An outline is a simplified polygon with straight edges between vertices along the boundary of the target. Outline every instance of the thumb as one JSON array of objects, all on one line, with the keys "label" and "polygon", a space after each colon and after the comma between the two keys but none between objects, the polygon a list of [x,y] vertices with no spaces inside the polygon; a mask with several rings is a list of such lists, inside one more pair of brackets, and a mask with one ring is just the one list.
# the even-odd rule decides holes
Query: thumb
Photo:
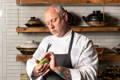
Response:
[{"label": "thumb", "polygon": [[38,65],[40,61],[37,59],[36,58],[36,62]]}]

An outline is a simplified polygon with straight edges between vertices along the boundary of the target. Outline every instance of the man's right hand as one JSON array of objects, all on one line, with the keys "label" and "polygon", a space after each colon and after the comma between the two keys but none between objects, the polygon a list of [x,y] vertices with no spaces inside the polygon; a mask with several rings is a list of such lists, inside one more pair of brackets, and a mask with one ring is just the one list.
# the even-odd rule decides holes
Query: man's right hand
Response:
[{"label": "man's right hand", "polygon": [[[43,76],[47,74],[50,70],[50,65],[47,63],[43,64],[37,64],[34,69],[33,72],[34,77],[35,76],[39,76],[42,75]],[[38,63],[38,61],[35,62]]]},{"label": "man's right hand", "polygon": [[[51,53],[52,52],[47,52],[43,54],[39,60],[36,60],[36,64],[38,64],[34,67],[33,74],[34,76],[38,76],[42,75],[43,76],[47,74],[50,70],[50,64],[49,63],[41,64],[40,65],[40,61],[44,59],[45,58],[46,58],[50,59]],[[51,62],[51,61],[50,60],[50,62]]]}]

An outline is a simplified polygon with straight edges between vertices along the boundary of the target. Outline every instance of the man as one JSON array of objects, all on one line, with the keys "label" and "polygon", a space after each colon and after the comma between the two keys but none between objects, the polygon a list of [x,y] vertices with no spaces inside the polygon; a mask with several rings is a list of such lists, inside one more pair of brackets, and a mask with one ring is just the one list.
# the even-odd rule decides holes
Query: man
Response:
[{"label": "man", "polygon": [[[51,35],[43,39],[43,40],[34,54],[32,59],[28,60],[26,70],[27,68],[27,72],[31,80],[94,80],[96,79],[97,71],[97,66],[98,60],[97,55],[93,47],[92,41],[90,40],[86,37],[71,30],[70,26],[68,24],[68,16],[67,12],[63,7],[56,5],[52,5],[45,10],[45,14],[44,15],[45,21],[50,31],[53,35]],[[48,62],[44,64],[39,64],[40,61],[44,59],[45,58],[49,59],[49,62]]]}]

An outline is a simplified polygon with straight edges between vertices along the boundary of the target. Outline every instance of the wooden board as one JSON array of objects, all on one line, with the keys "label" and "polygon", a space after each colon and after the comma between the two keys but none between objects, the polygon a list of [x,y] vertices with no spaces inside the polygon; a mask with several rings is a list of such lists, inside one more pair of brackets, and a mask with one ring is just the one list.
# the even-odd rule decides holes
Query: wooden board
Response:
[{"label": "wooden board", "polygon": [[105,0],[89,0],[89,3],[97,3],[101,4],[102,3],[103,5],[104,1]]},{"label": "wooden board", "polygon": [[[120,31],[120,27],[116,26],[117,27],[114,26],[112,27],[72,27],[73,30],[77,32],[88,32],[101,31]],[[17,27],[16,30],[16,32],[49,32],[48,28],[46,27],[33,27],[29,28],[25,27]]]},{"label": "wooden board", "polygon": [[99,60],[103,60],[104,62],[104,60],[108,61],[119,60],[120,60],[120,55],[108,55],[104,56],[106,55],[101,55],[100,57],[99,55]]},{"label": "wooden board", "polygon": [[102,4],[106,3],[104,4],[115,3],[119,4],[120,2],[120,0],[16,0],[16,3],[19,5],[34,5],[47,4],[51,4],[55,3],[60,4],[76,4],[87,3],[91,4],[90,3],[94,4],[93,3]]},{"label": "wooden board", "polygon": [[[99,60],[105,61],[109,61],[112,60],[110,61],[116,60],[120,60],[120,55],[100,55],[98,56]],[[17,62],[22,61],[26,61],[31,58],[32,58],[32,55],[28,55],[18,54],[16,57],[16,61],[19,61]]]},{"label": "wooden board", "polygon": [[112,4],[116,3],[119,4],[120,2],[120,0],[90,0],[87,2],[91,3],[95,3],[102,4],[100,3],[104,4],[105,2],[105,4],[114,3]]},{"label": "wooden board", "polygon": [[44,4],[50,4],[54,3],[63,4],[67,4],[65,3],[69,4],[72,3],[70,4],[77,3],[75,4],[82,3],[87,3],[87,0],[16,0],[16,3],[19,5],[31,5]]},{"label": "wooden board", "polygon": [[120,4],[120,0],[105,0],[105,3],[116,3]]},{"label": "wooden board", "polygon": [[32,58],[32,55],[29,55],[17,54],[16,59],[16,61],[26,61],[31,58]]}]

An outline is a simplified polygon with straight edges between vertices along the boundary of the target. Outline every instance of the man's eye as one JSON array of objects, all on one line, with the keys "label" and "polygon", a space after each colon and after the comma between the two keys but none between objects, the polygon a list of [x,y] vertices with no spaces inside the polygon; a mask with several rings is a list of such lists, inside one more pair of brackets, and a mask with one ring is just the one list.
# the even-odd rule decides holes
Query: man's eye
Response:
[{"label": "man's eye", "polygon": [[56,21],[56,18],[55,18],[51,21],[54,22]]}]

